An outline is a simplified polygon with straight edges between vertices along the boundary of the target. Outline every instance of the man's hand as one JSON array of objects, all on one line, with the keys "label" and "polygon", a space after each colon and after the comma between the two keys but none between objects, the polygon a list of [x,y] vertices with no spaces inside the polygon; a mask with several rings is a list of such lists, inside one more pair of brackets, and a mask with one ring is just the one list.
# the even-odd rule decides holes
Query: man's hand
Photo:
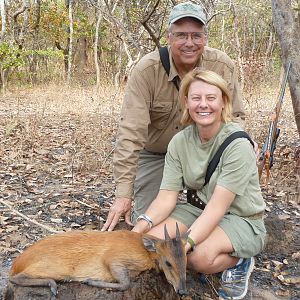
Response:
[{"label": "man's hand", "polygon": [[112,231],[116,225],[119,221],[119,219],[123,214],[125,217],[125,222],[130,225],[133,226],[130,219],[131,209],[131,199],[122,197],[124,198],[116,198],[113,204],[110,209],[107,219],[101,230],[102,231]]}]

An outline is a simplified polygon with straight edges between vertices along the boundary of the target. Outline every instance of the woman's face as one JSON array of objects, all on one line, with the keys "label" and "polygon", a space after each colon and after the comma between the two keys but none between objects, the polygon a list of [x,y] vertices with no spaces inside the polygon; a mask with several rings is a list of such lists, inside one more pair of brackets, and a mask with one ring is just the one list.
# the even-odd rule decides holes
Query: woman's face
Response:
[{"label": "woman's face", "polygon": [[186,106],[188,110],[191,117],[197,125],[199,129],[206,128],[208,129],[219,128],[222,121],[222,116],[221,118],[222,110],[225,106],[224,102],[221,89],[215,86],[199,80],[198,80],[191,83],[186,99]]}]

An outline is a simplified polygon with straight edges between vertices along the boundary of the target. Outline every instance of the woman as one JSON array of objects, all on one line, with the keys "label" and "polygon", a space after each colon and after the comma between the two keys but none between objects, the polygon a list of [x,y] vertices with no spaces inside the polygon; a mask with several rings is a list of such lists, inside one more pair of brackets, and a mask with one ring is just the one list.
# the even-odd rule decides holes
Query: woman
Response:
[{"label": "woman", "polygon": [[[139,232],[146,232],[163,239],[163,228],[165,223],[172,238],[175,236],[175,223],[178,223],[181,233],[191,230],[185,247],[188,254],[188,267],[200,272],[207,274],[222,272],[221,283],[219,294],[223,299],[242,299],[247,293],[249,277],[254,266],[253,256],[262,251],[266,233],[263,220],[263,214],[265,207],[259,185],[255,154],[249,141],[243,138],[239,138],[230,143],[224,151],[219,163],[208,184],[203,185],[208,164],[224,140],[232,133],[241,130],[237,124],[230,122],[231,110],[231,104],[230,93],[224,80],[214,72],[196,69],[186,75],[182,81],[179,95],[183,108],[182,125],[190,125],[176,135],[169,144],[166,158],[163,178],[159,194],[145,213],[139,217],[133,230]],[[196,190],[198,196],[206,205],[203,210],[186,202],[177,201],[179,192],[186,187]]]}]

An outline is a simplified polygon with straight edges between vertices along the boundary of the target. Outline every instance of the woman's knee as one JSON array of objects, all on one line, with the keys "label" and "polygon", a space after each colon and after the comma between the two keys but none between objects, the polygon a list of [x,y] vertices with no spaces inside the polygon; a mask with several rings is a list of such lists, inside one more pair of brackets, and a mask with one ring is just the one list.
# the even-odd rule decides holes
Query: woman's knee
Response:
[{"label": "woman's knee", "polygon": [[212,255],[212,253],[208,253],[207,251],[196,251],[196,250],[189,254],[187,258],[188,263],[188,267],[198,272],[209,273],[210,273],[210,271],[213,267],[216,255]]}]

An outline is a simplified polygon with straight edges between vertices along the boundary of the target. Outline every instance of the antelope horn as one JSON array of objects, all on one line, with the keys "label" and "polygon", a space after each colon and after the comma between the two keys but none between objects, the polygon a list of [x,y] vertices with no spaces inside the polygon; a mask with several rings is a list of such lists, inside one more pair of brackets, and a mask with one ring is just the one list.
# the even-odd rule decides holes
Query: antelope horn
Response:
[{"label": "antelope horn", "polygon": [[180,233],[178,224],[176,221],[176,241],[179,241],[180,239]]},{"label": "antelope horn", "polygon": [[164,228],[165,240],[168,241],[172,240],[171,239],[167,230],[167,227],[165,223]]}]

